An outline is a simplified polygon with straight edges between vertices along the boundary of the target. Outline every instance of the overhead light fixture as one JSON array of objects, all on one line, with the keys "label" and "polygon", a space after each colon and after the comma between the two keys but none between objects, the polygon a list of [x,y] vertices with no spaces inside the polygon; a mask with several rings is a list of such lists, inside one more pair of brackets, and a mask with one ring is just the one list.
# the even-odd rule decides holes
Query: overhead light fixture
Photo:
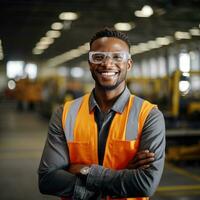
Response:
[{"label": "overhead light fixture", "polygon": [[89,43],[88,42],[86,43],[85,44],[78,47],[79,52],[82,54],[84,54],[88,52],[89,50]]},{"label": "overhead light fixture", "polygon": [[185,94],[187,94],[189,92],[190,86],[190,82],[186,80],[181,80],[179,83],[179,88],[180,92],[181,92]]},{"label": "overhead light fixture", "polygon": [[170,44],[172,40],[170,36],[165,36],[167,37],[158,37],[157,36],[156,41],[158,44],[163,46],[168,45]]},{"label": "overhead light fixture", "polygon": [[51,30],[47,32],[46,35],[47,37],[52,38],[56,38],[60,37],[61,34],[60,31],[55,30]]},{"label": "overhead light fixture", "polygon": [[38,43],[35,48],[40,50],[44,50],[48,48],[50,46],[48,44],[44,44]]},{"label": "overhead light fixture", "polygon": [[135,24],[131,22],[132,23],[118,22],[120,23],[116,23],[114,26],[116,30],[123,31],[129,31],[135,27]]},{"label": "overhead light fixture", "polygon": [[72,21],[78,19],[78,17],[77,13],[73,12],[64,12],[59,15],[59,19],[64,20],[71,20]]},{"label": "overhead light fixture", "polygon": [[63,28],[63,24],[60,22],[56,22],[52,24],[51,27],[53,30],[61,30]]},{"label": "overhead light fixture", "polygon": [[64,53],[54,57],[47,60],[47,62],[45,62],[43,66],[51,67],[59,65],[69,61],[75,58],[85,54],[88,53],[89,48],[89,44],[88,42],[78,47],[76,48],[78,49],[73,49]]},{"label": "overhead light fixture", "polygon": [[8,87],[10,90],[14,90],[16,87],[16,82],[13,80],[9,80],[8,83]]},{"label": "overhead light fixture", "polygon": [[189,30],[189,31],[192,36],[200,36],[200,30],[197,28],[193,28]]},{"label": "overhead light fixture", "polygon": [[80,56],[81,54],[81,52],[77,49],[73,49],[69,51],[68,50],[68,54],[71,58],[75,58]]},{"label": "overhead light fixture", "polygon": [[144,52],[145,51],[151,50],[150,49],[147,44],[148,43],[139,43],[138,46],[141,50],[142,51]]},{"label": "overhead light fixture", "polygon": [[32,51],[33,54],[35,55],[39,55],[43,53],[44,51],[41,49],[34,48]]},{"label": "overhead light fixture", "polygon": [[151,17],[149,16],[153,15],[153,10],[151,6],[147,5],[143,6],[144,7],[140,10],[136,10],[135,12],[135,16],[140,17]]},{"label": "overhead light fixture", "polygon": [[43,37],[40,39],[40,43],[47,44],[52,44],[54,41],[54,39],[49,37]]},{"label": "overhead light fixture", "polygon": [[176,31],[178,32],[174,32],[176,33],[174,34],[176,39],[178,40],[185,39],[191,39],[191,36],[189,32]]},{"label": "overhead light fixture", "polygon": [[142,52],[140,48],[139,49],[138,45],[132,45],[130,49],[131,56],[132,55],[134,55]]},{"label": "overhead light fixture", "polygon": [[159,48],[162,46],[159,44],[154,40],[151,40],[147,42],[147,45],[149,49],[154,49]]}]

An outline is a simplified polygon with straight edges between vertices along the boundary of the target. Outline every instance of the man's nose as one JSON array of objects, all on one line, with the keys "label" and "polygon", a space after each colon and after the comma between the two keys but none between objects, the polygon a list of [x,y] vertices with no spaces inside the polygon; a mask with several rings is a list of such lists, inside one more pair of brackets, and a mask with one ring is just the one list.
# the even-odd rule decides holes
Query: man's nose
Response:
[{"label": "man's nose", "polygon": [[107,65],[112,65],[113,63],[113,61],[111,57],[110,56],[106,56],[102,63],[102,64]]}]

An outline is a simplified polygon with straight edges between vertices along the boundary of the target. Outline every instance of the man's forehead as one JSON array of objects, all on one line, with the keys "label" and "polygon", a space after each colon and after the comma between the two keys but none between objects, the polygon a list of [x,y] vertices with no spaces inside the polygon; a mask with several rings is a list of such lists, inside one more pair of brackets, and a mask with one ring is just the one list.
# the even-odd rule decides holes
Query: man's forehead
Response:
[{"label": "man's forehead", "polygon": [[103,38],[99,38],[93,42],[91,46],[91,50],[97,49],[100,48],[116,48],[120,50],[121,49],[127,50],[129,49],[128,46],[125,41],[122,40],[118,38],[114,37],[101,37]]}]

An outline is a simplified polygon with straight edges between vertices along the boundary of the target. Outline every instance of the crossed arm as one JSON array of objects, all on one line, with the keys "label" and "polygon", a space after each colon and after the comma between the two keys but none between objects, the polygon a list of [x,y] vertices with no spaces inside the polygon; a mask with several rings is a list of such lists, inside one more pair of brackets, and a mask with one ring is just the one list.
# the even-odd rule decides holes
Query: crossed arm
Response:
[{"label": "crossed arm", "polygon": [[158,110],[152,112],[145,123],[139,151],[134,160],[130,162],[126,169],[117,171],[105,168],[98,165],[91,165],[91,171],[88,176],[86,183],[81,183],[77,175],[80,169],[84,165],[70,165],[66,142],[60,121],[61,117],[62,109],[54,113],[50,122],[48,136],[39,168],[39,188],[42,193],[64,197],[79,195],[80,199],[89,199],[89,197],[100,193],[104,195],[109,195],[113,197],[128,197],[151,196],[155,190],[159,182],[162,173],[164,162],[165,137],[164,122],[162,115]]}]

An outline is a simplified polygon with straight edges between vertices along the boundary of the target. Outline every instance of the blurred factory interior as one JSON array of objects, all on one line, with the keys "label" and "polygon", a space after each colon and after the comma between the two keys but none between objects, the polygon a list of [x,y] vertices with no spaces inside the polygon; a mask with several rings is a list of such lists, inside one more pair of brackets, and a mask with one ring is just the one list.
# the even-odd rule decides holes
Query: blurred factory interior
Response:
[{"label": "blurred factory interior", "polygon": [[87,64],[90,37],[98,30],[106,26],[115,28],[127,33],[132,44],[131,51],[134,66],[127,79],[128,87],[134,94],[147,99],[156,104],[164,114],[166,122],[166,137],[167,141],[165,170],[159,187],[152,200],[200,200],[200,194],[200,51],[200,0],[69,0],[49,1],[39,0],[1,0],[0,5],[0,164],[0,200],[25,200],[59,199],[55,197],[46,196],[39,193],[37,183],[37,169],[47,134],[48,122],[52,112],[59,104],[63,104],[67,100],[72,99],[92,90],[94,84]]}]

